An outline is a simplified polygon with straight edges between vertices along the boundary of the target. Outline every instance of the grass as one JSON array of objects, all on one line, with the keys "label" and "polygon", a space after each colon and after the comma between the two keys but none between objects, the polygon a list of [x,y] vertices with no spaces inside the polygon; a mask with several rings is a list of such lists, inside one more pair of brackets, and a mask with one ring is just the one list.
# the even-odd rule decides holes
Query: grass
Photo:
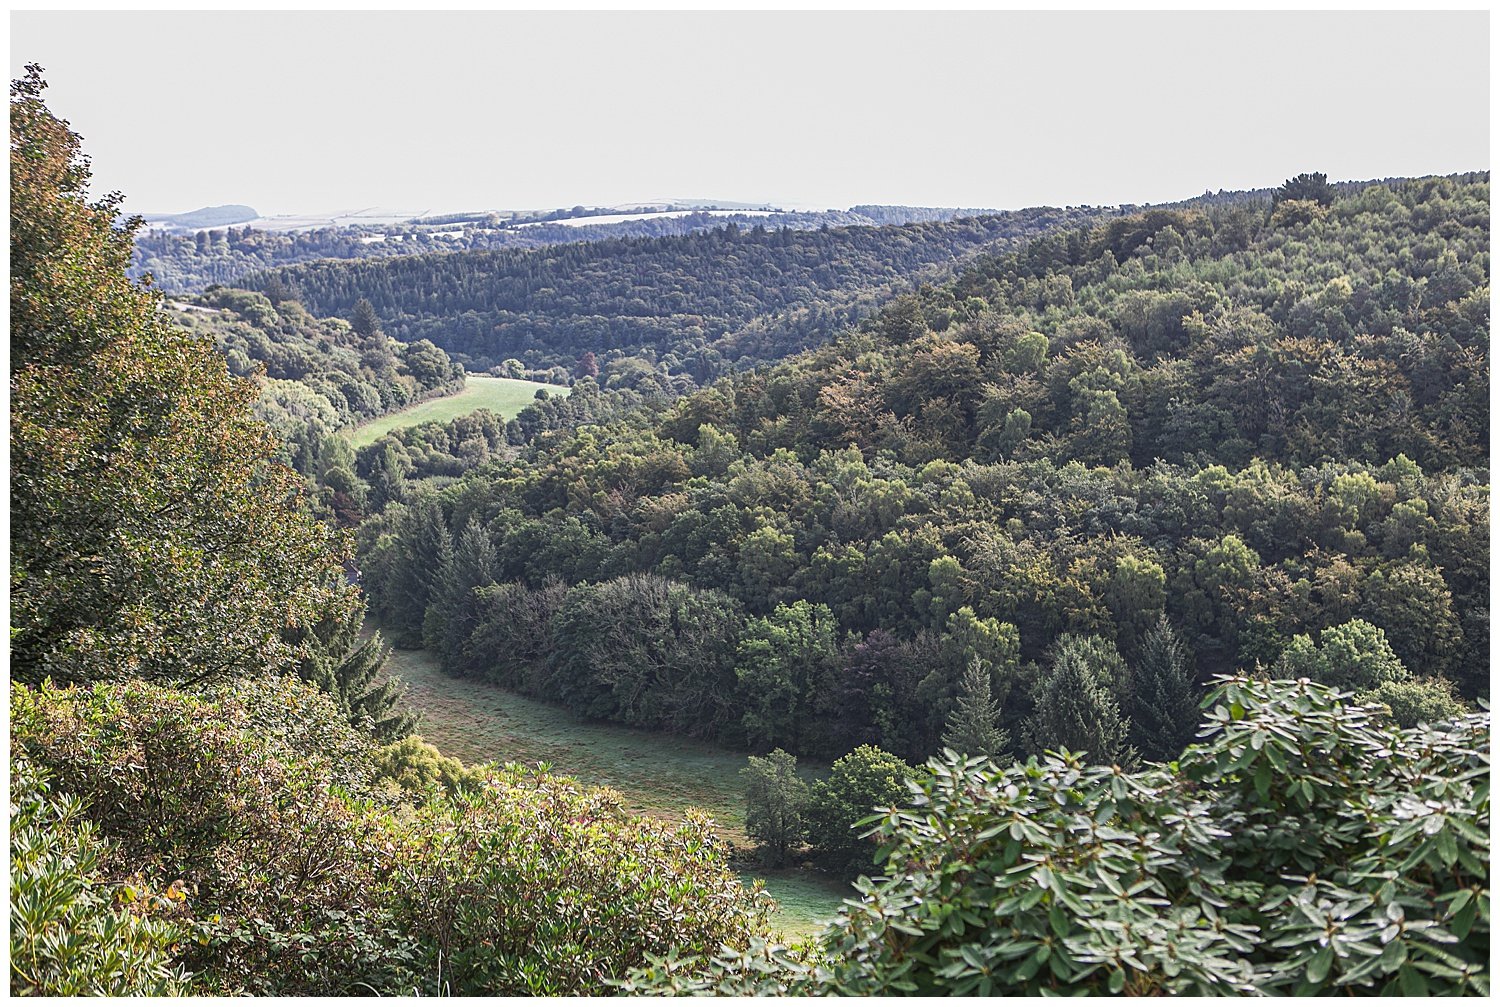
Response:
[{"label": "grass", "polygon": [[547,389],[550,395],[568,394],[572,389],[560,386],[514,379],[472,374],[467,376],[464,389],[455,394],[427,400],[406,409],[375,418],[355,428],[348,436],[355,449],[371,444],[389,432],[428,422],[445,422],[483,408],[488,409],[507,419],[511,418],[534,399],[537,389]]},{"label": "grass", "polygon": [[[738,774],[745,764],[745,755],[700,742],[581,719],[557,707],[489,685],[447,676],[426,651],[393,651],[386,669],[407,683],[409,704],[422,716],[417,731],[444,752],[466,762],[513,761],[529,764],[547,762],[556,773],[620,791],[631,812],[678,821],[689,808],[698,808],[712,816],[722,837],[743,854],[751,845],[745,832],[742,786]],[[790,940],[812,935],[819,922],[832,917],[842,899],[854,893],[851,887],[808,871],[753,871],[742,872],[742,878],[760,878],[780,906],[772,921]],[[810,778],[824,767],[807,766]]]}]

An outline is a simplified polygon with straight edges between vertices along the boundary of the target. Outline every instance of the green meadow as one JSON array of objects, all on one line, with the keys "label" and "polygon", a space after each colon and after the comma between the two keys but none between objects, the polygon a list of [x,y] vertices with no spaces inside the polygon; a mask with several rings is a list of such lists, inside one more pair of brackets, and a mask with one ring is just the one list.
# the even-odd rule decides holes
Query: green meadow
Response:
[{"label": "green meadow", "polygon": [[488,409],[508,419],[534,400],[538,389],[546,389],[550,395],[567,395],[571,389],[556,385],[506,378],[472,374],[467,376],[464,389],[455,394],[427,400],[409,408],[375,418],[353,429],[349,435],[350,442],[356,449],[373,443],[387,433],[428,422],[445,422],[481,409]]},{"label": "green meadow", "polygon": [[[745,755],[684,738],[582,720],[559,708],[493,686],[446,676],[426,651],[392,651],[387,670],[407,683],[409,704],[422,715],[418,731],[445,753],[469,763],[500,761],[549,764],[553,772],[619,791],[633,812],[671,820],[680,818],[691,807],[711,815],[727,843],[744,855],[751,845],[745,832],[742,788],[738,773],[745,765]],[[836,911],[843,897],[854,894],[851,887],[810,871],[788,870],[768,872],[746,868],[741,877],[761,879],[780,907],[774,918],[789,939],[807,936]],[[808,766],[809,778],[825,767]]]}]

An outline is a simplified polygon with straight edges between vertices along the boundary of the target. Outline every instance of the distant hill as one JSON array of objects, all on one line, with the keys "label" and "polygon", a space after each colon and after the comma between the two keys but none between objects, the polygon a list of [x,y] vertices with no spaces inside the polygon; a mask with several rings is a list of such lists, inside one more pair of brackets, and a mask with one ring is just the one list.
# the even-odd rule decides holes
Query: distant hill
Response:
[{"label": "distant hill", "polygon": [[144,214],[143,218],[149,223],[166,224],[170,226],[185,229],[211,228],[243,223],[258,219],[260,215],[254,208],[239,204],[229,204],[217,206],[200,208],[195,210],[177,214]]},{"label": "distant hill", "polygon": [[[960,221],[792,230],[731,223],[721,228],[656,238],[616,238],[531,249],[504,249],[304,263],[275,270],[276,283],[297,293],[316,315],[346,316],[361,297],[370,300],[389,334],[405,342],[428,338],[472,368],[484,370],[515,357],[533,367],[570,366],[585,352],[641,357],[702,384],[733,364],[772,360],[820,343],[892,295],[927,280],[945,281],[957,265],[982,252],[995,252],[1058,227],[1074,227],[1100,219],[1100,210],[1034,209]],[[249,287],[264,287],[271,276],[259,273],[244,280]]]}]

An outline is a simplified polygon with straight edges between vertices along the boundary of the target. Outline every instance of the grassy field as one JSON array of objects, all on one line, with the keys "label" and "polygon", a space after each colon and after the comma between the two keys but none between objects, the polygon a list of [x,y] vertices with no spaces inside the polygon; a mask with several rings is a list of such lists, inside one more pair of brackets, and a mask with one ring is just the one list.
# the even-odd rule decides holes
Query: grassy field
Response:
[{"label": "grassy field", "polygon": [[371,444],[386,433],[427,422],[451,420],[483,408],[489,409],[506,418],[511,418],[534,399],[536,390],[544,388],[552,395],[569,393],[571,389],[560,386],[513,379],[471,374],[467,377],[464,389],[456,394],[427,400],[407,409],[375,418],[355,428],[348,436],[355,449]]},{"label": "grassy field", "polygon": [[[393,651],[387,669],[407,683],[409,703],[422,715],[418,731],[445,753],[469,763],[493,761],[546,762],[557,772],[589,784],[610,786],[621,792],[632,811],[667,819],[679,819],[688,808],[699,808],[713,817],[724,837],[743,853],[750,844],[745,833],[740,770],[745,764],[745,755],[686,739],[582,720],[556,707],[491,686],[446,676],[426,651]],[[781,907],[774,920],[789,938],[811,935],[819,921],[829,918],[852,889],[809,871],[750,872],[741,876],[761,878]],[[809,777],[823,767],[810,766]]]}]

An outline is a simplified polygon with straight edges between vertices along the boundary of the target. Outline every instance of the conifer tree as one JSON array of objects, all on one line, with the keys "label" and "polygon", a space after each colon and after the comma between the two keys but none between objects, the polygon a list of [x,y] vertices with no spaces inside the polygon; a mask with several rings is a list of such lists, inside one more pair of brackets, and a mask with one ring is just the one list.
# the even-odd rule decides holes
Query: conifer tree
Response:
[{"label": "conifer tree", "polygon": [[1009,734],[999,727],[1000,707],[991,697],[990,672],[981,659],[974,657],[969,663],[961,680],[959,697],[956,706],[950,714],[943,737],[944,746],[962,754],[998,757],[1009,744]]},{"label": "conifer tree", "polygon": [[401,683],[382,672],[390,652],[377,632],[361,640],[366,607],[363,597],[351,591],[344,607],[310,628],[296,632],[303,656],[296,669],[299,676],[317,686],[332,697],[351,724],[368,732],[378,740],[388,742],[411,734],[417,718],[406,705]]},{"label": "conifer tree", "polygon": [[1200,713],[1198,706],[1199,694],[1194,682],[1192,657],[1166,617],[1162,615],[1143,638],[1139,665],[1133,677],[1129,701],[1132,740],[1144,758],[1153,761],[1168,761],[1176,758],[1191,741]]},{"label": "conifer tree", "polygon": [[454,543],[444,536],[439,555],[439,568],[423,623],[423,643],[447,661],[458,655],[474,627],[478,611],[475,589],[495,584],[496,552],[489,535],[477,520],[471,517]]},{"label": "conifer tree", "polygon": [[1122,713],[1117,693],[1125,667],[1113,645],[1100,638],[1066,635],[1059,639],[1051,663],[1037,682],[1034,698],[1035,711],[1027,724],[1030,742],[1037,751],[1063,749],[1073,752],[1087,752],[1090,762],[1132,762],[1134,754],[1128,745],[1129,721]]}]

